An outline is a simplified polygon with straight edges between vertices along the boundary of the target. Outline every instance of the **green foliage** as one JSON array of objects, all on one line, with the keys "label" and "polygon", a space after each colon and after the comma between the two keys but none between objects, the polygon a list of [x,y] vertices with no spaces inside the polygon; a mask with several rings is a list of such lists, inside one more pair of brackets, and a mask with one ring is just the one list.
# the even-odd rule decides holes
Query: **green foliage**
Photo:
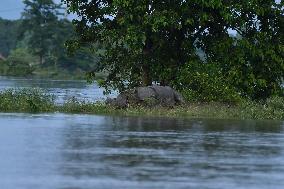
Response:
[{"label": "green foliage", "polygon": [[211,102],[207,103],[194,103],[187,104],[173,108],[165,108],[161,107],[155,108],[147,108],[142,106],[134,107],[132,106],[126,109],[117,109],[111,106],[105,105],[104,103],[96,102],[96,103],[80,101],[74,97],[68,100],[62,105],[56,104],[54,96],[47,94],[41,90],[37,89],[10,89],[5,91],[0,92],[0,112],[27,112],[31,113],[48,112],[79,113],[114,115],[139,116],[179,117],[196,118],[242,119],[272,119],[279,120],[284,119],[284,97],[272,97],[263,102],[259,102],[246,100],[242,100],[239,104],[233,104]]},{"label": "green foliage", "polygon": [[284,119],[284,97],[275,96],[269,98],[264,101],[259,101],[259,102],[247,100],[243,100],[241,104],[237,106],[237,110],[238,112],[237,116],[241,115],[243,117],[247,119]]},{"label": "green foliage", "polygon": [[3,75],[7,75],[9,68],[9,66],[7,62],[8,61],[0,60],[0,74]]},{"label": "green foliage", "polygon": [[284,42],[283,44],[277,42],[273,43],[270,41],[276,40],[262,33],[257,33],[252,40],[256,42],[254,43],[250,42],[248,38],[234,39],[227,40],[217,44],[212,43],[211,47],[213,54],[207,59],[210,61],[215,61],[220,66],[223,76],[227,78],[227,81],[233,85],[243,97],[254,99],[264,99],[274,95],[281,95],[282,91],[281,86],[283,82],[284,70]]},{"label": "green foliage", "polygon": [[283,8],[284,2],[282,2],[271,0],[267,1],[249,1],[233,3],[231,7],[245,7],[246,11],[240,11],[234,10],[235,14],[231,15],[234,22],[231,28],[235,29],[238,33],[238,38],[228,38],[223,35],[218,35],[219,39],[217,41],[214,35],[206,39],[207,43],[203,47],[209,61],[212,61],[218,63],[222,69],[222,73],[233,86],[235,86],[239,93],[244,97],[254,99],[265,99],[273,95],[281,95],[281,86],[283,82],[284,70],[284,50],[283,29]]},{"label": "green foliage", "polygon": [[[32,72],[36,74],[40,77],[69,78],[82,78],[86,71],[94,70],[96,67],[98,59],[89,48],[82,48],[71,55],[67,53],[65,46],[66,41],[75,37],[74,27],[70,21],[63,17],[63,9],[61,5],[52,0],[27,0],[23,1],[26,6],[21,19],[13,21],[0,19],[0,53],[6,57],[10,55],[12,51],[15,51],[10,60],[0,64],[0,74],[3,75],[22,76],[31,75]],[[33,60],[26,61],[26,54],[33,58]],[[20,56],[14,54],[24,54],[22,61]],[[12,58],[12,61],[17,63],[10,63]],[[50,74],[45,73],[50,70]],[[24,49],[24,53],[20,52]]]},{"label": "green foliage", "polygon": [[54,110],[54,97],[50,95],[46,94],[42,91],[38,89],[11,89],[4,91],[0,92],[0,110],[3,112],[9,112],[13,111],[20,112],[48,112]]},{"label": "green foliage", "polygon": [[58,66],[62,68],[65,68],[70,71],[74,71],[77,69],[79,69],[83,71],[89,71],[95,69],[98,61],[97,57],[93,55],[91,51],[90,50],[86,48],[82,48],[78,50],[73,54],[68,54],[66,49],[63,47],[61,48],[65,51],[59,56],[58,57]]},{"label": "green foliage", "polygon": [[59,10],[60,6],[54,3],[53,0],[25,0],[22,2],[26,5],[25,10],[22,15],[23,15],[23,21],[21,27],[23,36],[27,37],[28,41],[28,45],[29,49],[34,53],[32,54],[39,56],[41,65],[44,61],[45,56],[50,52],[53,43],[54,37],[53,29],[57,22],[57,15],[59,15]]},{"label": "green foliage", "polygon": [[236,103],[240,103],[241,99],[240,95],[236,92],[235,88],[230,85],[222,75],[218,69],[216,65],[209,63],[201,63],[198,61],[193,61],[186,64],[182,69],[180,74],[177,79],[177,83],[180,84],[175,87],[179,88],[182,92],[183,96],[185,97],[187,101],[192,102],[211,102],[216,101],[214,102]]},{"label": "green foliage", "polygon": [[114,108],[105,106],[101,103],[94,103],[90,102],[80,101],[74,97],[69,99],[61,106],[57,108],[62,112],[75,113],[84,113],[103,114],[108,114],[113,112],[114,110]]},{"label": "green foliage", "polygon": [[51,46],[50,47],[51,50],[46,58],[44,66],[48,66],[53,65],[60,68],[65,69],[72,72],[79,69],[85,71],[89,71],[93,69],[95,67],[97,60],[96,56],[94,56],[89,48],[81,48],[77,50],[73,53],[68,53],[65,47],[65,43],[70,39],[74,38],[75,34],[74,27],[70,21],[66,19],[59,19],[56,23],[52,29],[53,37],[53,41]]},{"label": "green foliage", "polygon": [[268,98],[266,101],[266,105],[272,109],[276,110],[280,109],[284,110],[284,97],[275,96]]},{"label": "green foliage", "polygon": [[3,61],[0,66],[0,72],[2,75],[6,75],[25,76],[30,75],[33,73],[34,69],[34,65],[35,57],[30,54],[27,50],[28,49],[19,48],[12,51],[7,59],[8,60]]},{"label": "green foliage", "polygon": [[[149,85],[154,81],[164,85],[169,85],[178,77],[187,62],[196,60],[196,49],[203,50],[207,62],[213,62],[219,64],[221,73],[228,84],[235,87],[242,96],[254,99],[264,99],[272,95],[279,94],[281,82],[283,82],[283,33],[283,29],[280,24],[283,17],[283,1],[279,2],[274,0],[260,1],[249,0],[243,1],[225,0],[205,1],[196,0],[190,1],[176,0],[159,2],[155,1],[105,0],[100,1],[94,0],[87,1],[71,0],[64,0],[70,11],[78,14],[81,19],[74,21],[79,38],[73,44],[72,48],[88,43],[98,43],[104,46],[105,52],[100,56],[101,69],[106,70],[109,74],[107,78],[102,84],[106,87],[118,89],[122,91],[126,89],[141,85]],[[204,83],[211,75],[204,74],[200,76],[193,76],[202,85],[210,85]],[[229,35],[229,28],[237,31],[240,38],[235,40]],[[218,95],[221,88],[214,89],[212,85],[208,91]],[[223,84],[217,84],[220,88]],[[212,96],[208,100],[216,98]]]},{"label": "green foliage", "polygon": [[6,57],[9,55],[11,50],[15,48],[17,44],[18,30],[20,23],[20,21],[19,20],[15,21],[9,20],[5,20],[1,18],[0,19],[0,54],[1,54]]}]

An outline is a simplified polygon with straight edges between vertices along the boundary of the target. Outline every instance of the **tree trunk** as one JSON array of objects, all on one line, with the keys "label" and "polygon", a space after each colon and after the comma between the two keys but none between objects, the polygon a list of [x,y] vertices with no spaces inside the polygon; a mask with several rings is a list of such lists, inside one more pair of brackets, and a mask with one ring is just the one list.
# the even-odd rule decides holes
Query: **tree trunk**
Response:
[{"label": "tree trunk", "polygon": [[39,57],[40,61],[40,65],[44,64],[43,63],[43,55],[40,54]]},{"label": "tree trunk", "polygon": [[152,85],[152,79],[150,75],[150,70],[149,65],[145,64],[143,65],[142,66],[142,82],[143,86],[148,86]]},{"label": "tree trunk", "polygon": [[149,31],[146,36],[146,38],[145,45],[143,49],[142,60],[142,67],[141,65],[142,71],[142,84],[143,86],[147,86],[152,85],[152,79],[150,71],[149,60],[152,58],[150,58],[153,46],[153,43],[150,38],[151,34]]}]

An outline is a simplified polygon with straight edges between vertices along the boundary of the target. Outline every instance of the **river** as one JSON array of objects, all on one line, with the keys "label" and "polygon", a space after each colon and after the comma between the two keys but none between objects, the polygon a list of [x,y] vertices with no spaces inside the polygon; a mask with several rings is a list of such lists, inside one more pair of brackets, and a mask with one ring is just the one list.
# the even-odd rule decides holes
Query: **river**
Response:
[{"label": "river", "polygon": [[[0,113],[0,189],[121,189],[250,189],[282,189],[284,185],[284,121],[253,121],[201,119],[176,119],[106,116],[59,114],[34,114]],[[18,79],[4,78],[0,83],[0,89],[12,87],[41,87],[57,93],[60,99],[70,95],[84,99],[84,97],[94,100],[105,98],[98,93],[99,89],[94,85],[88,85],[83,82],[73,81],[56,81],[42,81],[36,86],[37,81],[29,81]]]},{"label": "river", "polygon": [[21,78],[9,77],[0,77],[0,91],[11,89],[35,88],[43,89],[41,91],[54,95],[56,98],[56,102],[60,104],[69,99],[75,96],[78,100],[82,100],[92,102],[105,100],[108,97],[112,97],[117,96],[115,92],[107,96],[103,96],[103,89],[99,88],[95,83],[89,84],[85,81],[78,80],[74,81],[64,80],[56,80],[34,79]]}]

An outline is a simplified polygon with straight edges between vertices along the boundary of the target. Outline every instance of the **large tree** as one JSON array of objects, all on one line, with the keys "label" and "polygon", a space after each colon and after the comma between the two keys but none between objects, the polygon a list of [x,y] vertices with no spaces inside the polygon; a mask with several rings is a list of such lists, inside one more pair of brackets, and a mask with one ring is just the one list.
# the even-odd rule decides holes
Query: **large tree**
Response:
[{"label": "large tree", "polygon": [[7,20],[0,18],[0,54],[1,54],[6,57],[10,54],[11,50],[15,48],[17,43],[17,35],[18,29],[20,22],[19,20],[14,21],[10,20]]},{"label": "large tree", "polygon": [[75,37],[76,37],[76,34],[74,30],[74,27],[71,22],[67,19],[60,19],[59,21],[58,19],[56,26],[54,26],[52,30],[53,36],[53,42],[51,46],[51,51],[49,56],[48,57],[49,61],[56,67],[60,67],[70,71],[74,71],[77,69],[85,71],[89,71],[90,69],[94,69],[95,66],[97,61],[95,56],[90,52],[90,49],[86,48],[82,48],[73,53],[68,53],[66,48],[65,47],[65,43]]},{"label": "large tree", "polygon": [[56,26],[58,20],[58,16],[60,13],[60,5],[56,4],[53,0],[24,0],[25,8],[24,12],[22,14],[23,18],[22,27],[21,25],[22,30],[22,34],[27,38],[29,48],[33,54],[38,56],[42,65],[43,65],[45,56],[49,54],[54,41],[54,29]]},{"label": "large tree", "polygon": [[[123,90],[128,87],[150,84],[154,81],[164,85],[181,85],[176,82],[181,70],[189,63],[201,59],[197,55],[197,47],[205,53],[207,63],[220,64],[220,71],[224,74],[230,73],[228,80],[236,87],[239,92],[253,98],[266,97],[279,91],[284,72],[283,65],[283,45],[279,37],[279,20],[283,12],[283,1],[265,0],[243,0],[239,1],[229,0],[221,0],[205,1],[195,0],[189,1],[179,0],[165,1],[145,0],[141,1],[127,0],[64,0],[70,11],[75,13],[80,17],[74,22],[80,37],[71,47],[75,47],[81,44],[92,43],[103,44],[105,51],[102,55],[101,60],[102,68],[108,71],[109,75],[105,82],[105,86]],[[230,37],[229,29],[236,31],[242,37],[238,39]],[[273,73],[267,74],[270,70]]]}]

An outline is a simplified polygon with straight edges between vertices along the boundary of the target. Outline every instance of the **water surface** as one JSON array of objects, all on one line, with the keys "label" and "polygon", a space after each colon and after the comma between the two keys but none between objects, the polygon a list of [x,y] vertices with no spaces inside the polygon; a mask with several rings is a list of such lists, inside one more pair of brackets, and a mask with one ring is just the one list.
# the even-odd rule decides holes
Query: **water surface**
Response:
[{"label": "water surface", "polygon": [[[89,84],[85,81],[81,80],[58,80],[36,79],[19,78],[13,77],[0,77],[0,91],[9,89],[36,88],[42,89],[44,91],[55,96],[57,103],[62,103],[67,100],[71,98],[75,97],[80,100],[88,101],[92,102],[105,100],[108,97],[103,95],[103,89],[98,87],[97,83]],[[109,95],[109,97],[114,97],[115,93],[111,94],[113,95]]]},{"label": "water surface", "polygon": [[[227,120],[175,119],[118,117],[87,115],[43,114],[26,114],[0,113],[0,189],[121,189],[224,189],[282,189],[284,185],[284,123],[280,121],[231,121]],[[0,91],[10,88],[41,88],[57,97],[57,102],[61,103],[67,99],[73,97],[87,101],[95,101],[104,99],[103,92],[96,84],[90,85],[83,81],[74,81],[25,79],[0,77]]]},{"label": "water surface", "polygon": [[0,189],[110,189],[114,188],[157,189],[245,189],[282,189],[284,185],[284,122],[270,121],[243,121],[170,119],[98,116],[86,115],[44,114],[35,115],[28,114],[0,114]]}]

